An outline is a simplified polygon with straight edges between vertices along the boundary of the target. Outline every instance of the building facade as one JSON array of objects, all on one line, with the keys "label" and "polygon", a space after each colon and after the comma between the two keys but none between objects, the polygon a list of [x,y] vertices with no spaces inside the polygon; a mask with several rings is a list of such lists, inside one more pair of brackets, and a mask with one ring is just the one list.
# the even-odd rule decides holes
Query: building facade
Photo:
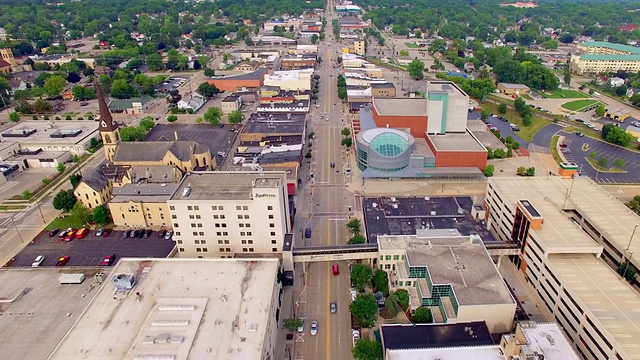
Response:
[{"label": "building facade", "polygon": [[233,257],[237,254],[278,254],[282,252],[284,235],[291,231],[291,225],[287,192],[286,172],[194,172],[185,176],[177,190],[167,202],[174,231],[174,237],[181,257]]},{"label": "building facade", "polygon": [[587,74],[592,74],[616,72],[622,70],[629,72],[638,72],[640,69],[640,48],[632,46],[614,43],[604,42],[585,42],[577,45],[576,50],[576,55],[571,56],[570,70],[578,75]]}]

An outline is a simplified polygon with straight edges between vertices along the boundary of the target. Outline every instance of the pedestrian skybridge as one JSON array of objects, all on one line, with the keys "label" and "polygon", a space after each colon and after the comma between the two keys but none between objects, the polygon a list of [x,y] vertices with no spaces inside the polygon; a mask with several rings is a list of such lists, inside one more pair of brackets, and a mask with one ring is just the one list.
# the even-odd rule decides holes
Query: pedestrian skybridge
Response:
[{"label": "pedestrian skybridge", "polygon": [[293,258],[293,262],[315,262],[341,260],[352,260],[373,259],[378,257],[378,248],[377,244],[355,244],[353,245],[319,246],[295,248],[292,250]]}]

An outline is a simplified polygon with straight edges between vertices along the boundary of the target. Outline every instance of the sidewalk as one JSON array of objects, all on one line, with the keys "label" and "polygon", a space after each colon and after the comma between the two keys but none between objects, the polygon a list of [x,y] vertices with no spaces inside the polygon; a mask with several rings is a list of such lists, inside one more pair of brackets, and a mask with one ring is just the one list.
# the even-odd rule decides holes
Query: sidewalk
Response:
[{"label": "sidewalk", "polygon": [[283,287],[283,290],[278,325],[275,353],[275,359],[282,359],[293,360],[293,352],[292,348],[295,338],[291,340],[286,339],[287,332],[282,328],[283,320],[293,317],[293,297],[294,289],[293,285],[288,287]]}]

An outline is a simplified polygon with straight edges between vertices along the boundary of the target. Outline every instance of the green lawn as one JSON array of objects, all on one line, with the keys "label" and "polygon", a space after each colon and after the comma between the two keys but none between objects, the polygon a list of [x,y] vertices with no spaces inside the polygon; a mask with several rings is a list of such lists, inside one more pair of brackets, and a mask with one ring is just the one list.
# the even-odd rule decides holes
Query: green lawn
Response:
[{"label": "green lawn", "polygon": [[589,99],[585,100],[576,100],[565,103],[561,105],[564,108],[568,110],[575,111],[583,109],[583,108],[591,106],[598,103],[598,101],[596,100],[592,100]]},{"label": "green lawn", "polygon": [[588,95],[579,91],[568,89],[569,90],[557,89],[558,90],[539,92],[543,97],[552,99],[569,98],[588,98]]},{"label": "green lawn", "polygon": [[54,219],[51,223],[47,225],[45,229],[49,230],[54,229],[63,229],[72,228],[76,229],[81,228],[85,225],[76,220],[72,217],[70,216],[66,216],[68,217]]},{"label": "green lawn", "polygon": [[[508,108],[506,113],[501,116],[503,116],[508,119],[509,123],[513,123],[518,125],[521,131],[515,132],[526,141],[531,142],[536,133],[543,127],[550,123],[550,121],[535,115],[532,118],[532,124],[530,127],[526,127],[523,125],[522,118],[514,109]],[[488,102],[481,105],[482,107],[487,109],[491,113],[500,115],[498,112],[498,105]]]},{"label": "green lawn", "polygon": [[552,137],[550,148],[553,157],[555,161],[559,164],[563,162],[561,156],[559,155],[558,148],[559,137],[560,136],[556,135]]},{"label": "green lawn", "polygon": [[532,97],[527,94],[522,94],[521,97],[527,100],[535,100]]},{"label": "green lawn", "polygon": [[419,48],[419,45],[418,45],[414,43],[406,42],[405,45],[409,48]]}]

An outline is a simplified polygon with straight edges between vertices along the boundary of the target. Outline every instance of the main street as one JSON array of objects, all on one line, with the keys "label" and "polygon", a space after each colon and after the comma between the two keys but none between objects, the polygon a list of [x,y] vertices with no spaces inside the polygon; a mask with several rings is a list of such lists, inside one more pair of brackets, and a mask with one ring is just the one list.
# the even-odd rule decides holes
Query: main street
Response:
[{"label": "main street", "polygon": [[[347,238],[346,223],[349,218],[349,206],[354,209],[354,199],[352,194],[346,190],[344,170],[347,153],[341,143],[341,129],[349,126],[344,105],[337,95],[337,72],[335,66],[339,55],[339,46],[331,31],[331,21],[335,17],[333,1],[328,1],[326,15],[327,25],[325,29],[326,37],[319,46],[318,55],[324,61],[315,69],[320,78],[319,106],[315,107],[310,115],[308,132],[314,131],[315,135],[312,141],[313,156],[311,161],[305,161],[305,169],[309,178],[301,188],[298,195],[298,217],[296,225],[297,237],[296,247],[316,246],[345,245]],[[302,264],[298,264],[294,305],[297,316],[305,318],[305,334],[297,334],[293,359],[350,359],[352,345],[351,332],[348,265],[345,261],[340,262],[319,262],[309,263],[302,269]],[[313,337],[310,333],[311,321],[318,321],[318,334]],[[310,239],[304,239],[304,229],[308,227],[312,228],[312,235]],[[337,302],[337,314],[330,314],[330,302]],[[340,275],[335,277],[332,272],[332,264],[338,264]],[[304,280],[300,277],[304,272]]]}]

